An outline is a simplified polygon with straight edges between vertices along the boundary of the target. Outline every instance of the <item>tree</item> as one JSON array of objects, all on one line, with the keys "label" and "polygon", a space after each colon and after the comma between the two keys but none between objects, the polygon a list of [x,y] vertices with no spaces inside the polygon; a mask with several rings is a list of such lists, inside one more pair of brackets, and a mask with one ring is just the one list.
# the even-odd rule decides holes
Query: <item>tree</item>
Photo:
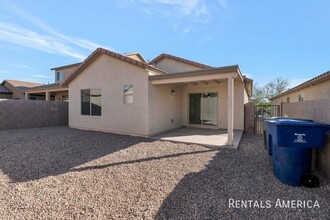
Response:
[{"label": "tree", "polygon": [[259,86],[258,84],[255,84],[253,88],[253,95],[252,100],[258,105],[265,105],[270,104],[270,100],[269,99],[285,91],[289,88],[289,81],[280,77],[279,77],[267,83],[263,86]]}]

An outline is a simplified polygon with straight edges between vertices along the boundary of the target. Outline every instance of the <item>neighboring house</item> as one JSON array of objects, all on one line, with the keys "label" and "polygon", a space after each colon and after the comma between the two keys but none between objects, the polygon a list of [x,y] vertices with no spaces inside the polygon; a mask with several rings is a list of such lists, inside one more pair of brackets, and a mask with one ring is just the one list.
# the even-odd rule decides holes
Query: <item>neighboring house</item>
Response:
[{"label": "neighboring house", "polygon": [[12,92],[4,86],[5,85],[0,84],[0,99],[11,99],[12,97]]},{"label": "neighboring house", "polygon": [[[164,53],[148,63],[138,53],[122,55],[105,49],[97,48],[84,62],[77,64],[76,69],[67,76],[63,76],[60,86],[68,90],[69,98],[69,126],[75,128],[119,133],[135,135],[149,136],[183,126],[228,129],[228,144],[231,145],[233,141],[233,129],[244,130],[244,104],[248,102],[252,92],[252,81],[242,75],[237,65],[216,68],[170,55]],[[57,71],[61,68],[53,68]]]},{"label": "neighboring house", "polygon": [[25,97],[25,91],[30,88],[42,85],[43,84],[38,83],[28,82],[16,80],[5,80],[1,83],[0,88],[0,98],[5,99],[24,99]]},{"label": "neighboring house", "polygon": [[68,96],[68,88],[60,84],[63,80],[65,78],[69,76],[71,72],[72,72],[78,68],[78,66],[82,63],[76,63],[74,64],[52,68],[51,70],[54,70],[55,74],[55,83],[40,86],[29,89],[26,92],[26,99],[30,100],[33,99],[37,99],[35,98],[36,96],[38,100],[55,101],[68,101],[69,97]]},{"label": "neighboring house", "polygon": [[311,100],[326,99],[330,98],[330,71],[329,71],[320,75],[300,84],[300,85],[294,87],[278,95],[273,97],[270,99],[272,104],[275,105],[279,105],[284,102],[290,103],[291,102],[297,102]]}]

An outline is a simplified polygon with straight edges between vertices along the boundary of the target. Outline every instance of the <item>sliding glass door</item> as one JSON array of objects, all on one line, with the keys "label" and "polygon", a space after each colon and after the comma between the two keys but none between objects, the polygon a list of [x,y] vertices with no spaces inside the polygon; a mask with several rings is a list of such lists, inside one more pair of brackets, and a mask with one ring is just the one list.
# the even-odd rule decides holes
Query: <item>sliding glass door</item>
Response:
[{"label": "sliding glass door", "polygon": [[215,126],[217,125],[218,99],[217,101],[218,96],[217,93],[199,93],[195,94],[190,94],[189,97],[189,124],[196,125],[208,125]]}]

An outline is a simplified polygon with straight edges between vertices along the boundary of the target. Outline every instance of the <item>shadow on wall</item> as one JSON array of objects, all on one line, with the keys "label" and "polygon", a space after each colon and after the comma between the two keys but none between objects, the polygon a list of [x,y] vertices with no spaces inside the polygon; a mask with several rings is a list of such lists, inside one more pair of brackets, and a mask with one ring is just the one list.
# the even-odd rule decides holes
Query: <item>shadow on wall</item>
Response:
[{"label": "shadow on wall", "polygon": [[[156,219],[260,219],[268,219],[270,216],[275,219],[288,218],[300,219],[302,215],[307,218],[318,218],[320,219],[328,217],[328,208],[330,204],[329,197],[329,183],[325,179],[321,180],[322,187],[312,190],[301,187],[293,187],[285,185],[279,182],[274,175],[269,163],[267,154],[263,146],[263,140],[261,135],[251,135],[245,134],[241,142],[239,150],[235,151],[228,149],[220,150],[203,171],[187,174],[177,185],[174,189],[163,202],[156,215]],[[283,208],[275,208],[277,199],[284,200],[318,200],[321,207],[312,211],[308,208],[300,209],[298,213],[296,208],[287,209]],[[234,208],[228,204],[233,201],[237,201],[248,200],[259,201],[258,204],[264,206],[268,199],[271,203],[271,208]],[[262,205],[260,201],[264,201]]]},{"label": "shadow on wall", "polygon": [[1,142],[0,149],[0,169],[14,182],[21,182],[39,179],[49,176],[63,174],[69,172],[75,167],[88,162],[123,149],[128,148],[141,142],[149,142],[149,139],[138,137],[128,137],[124,135],[109,134],[100,132],[86,131],[71,129],[65,126],[60,126],[56,127],[49,127],[46,129],[41,128],[0,131],[0,138]]}]

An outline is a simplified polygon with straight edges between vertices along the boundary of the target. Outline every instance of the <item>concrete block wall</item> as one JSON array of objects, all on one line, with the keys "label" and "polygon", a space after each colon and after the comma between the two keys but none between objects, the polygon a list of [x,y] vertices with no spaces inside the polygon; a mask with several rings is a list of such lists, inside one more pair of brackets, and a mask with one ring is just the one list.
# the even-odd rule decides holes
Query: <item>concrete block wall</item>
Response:
[{"label": "concrete block wall", "polygon": [[[300,118],[314,120],[314,121],[323,123],[330,124],[330,99],[321,99],[319,100],[313,100],[300,102],[288,103],[282,103],[282,115],[284,116]],[[313,150],[313,167],[315,167],[319,170],[330,179],[330,134],[327,134],[324,147],[320,150]]]},{"label": "concrete block wall", "polygon": [[0,102],[0,130],[14,129],[25,128],[42,127],[64,125],[68,125],[68,103],[59,101],[49,101],[27,100],[4,100]]}]

